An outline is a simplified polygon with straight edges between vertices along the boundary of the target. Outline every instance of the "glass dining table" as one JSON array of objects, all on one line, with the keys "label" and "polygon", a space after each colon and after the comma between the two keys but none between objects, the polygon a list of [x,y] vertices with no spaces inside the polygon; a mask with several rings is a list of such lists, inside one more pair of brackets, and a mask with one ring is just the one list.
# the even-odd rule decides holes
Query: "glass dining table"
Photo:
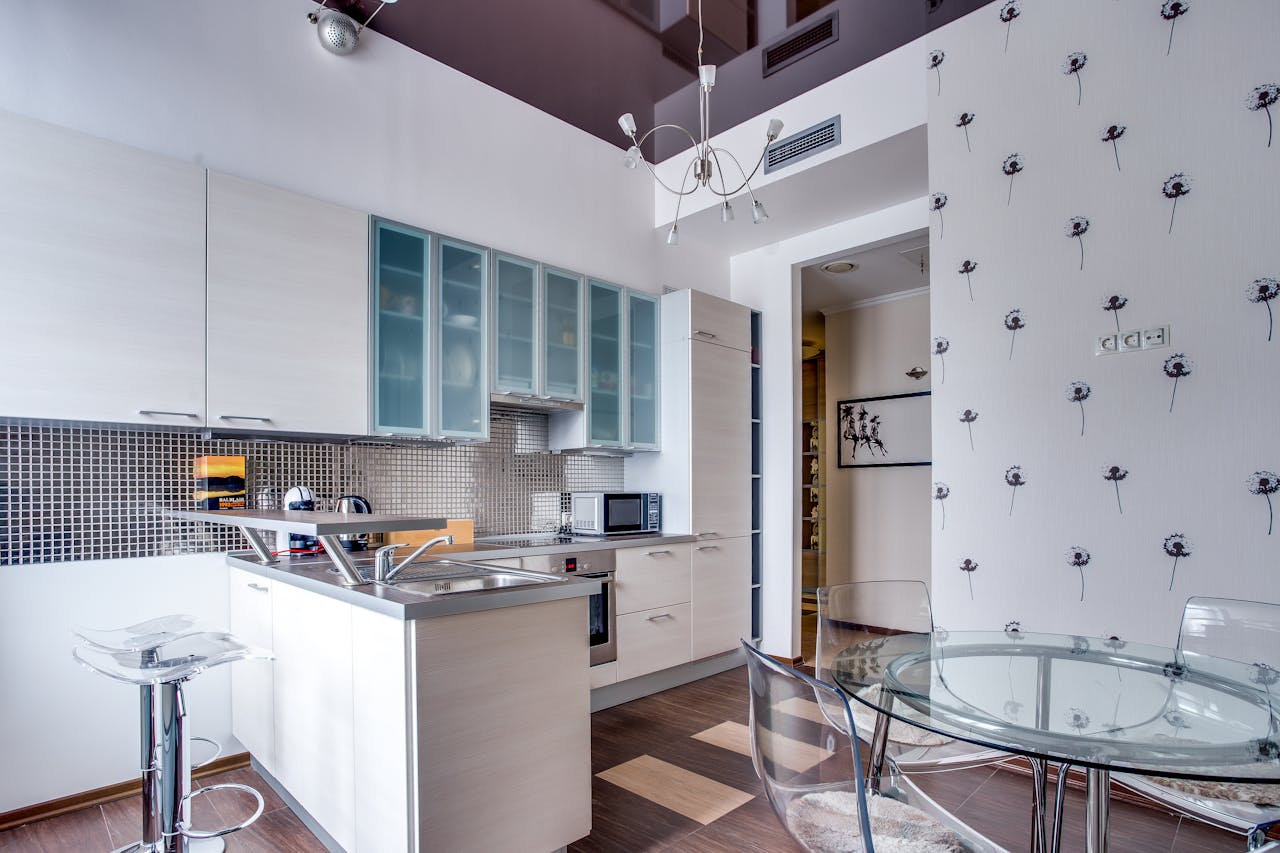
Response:
[{"label": "glass dining table", "polygon": [[[1032,848],[1037,851],[1058,850],[1067,767],[1082,768],[1086,774],[1086,840],[1089,853],[1107,851],[1111,772],[1227,782],[1280,784],[1280,672],[1264,664],[1248,664],[1120,640],[1021,632],[948,632],[940,629],[928,634],[871,635],[841,651],[830,664],[834,680],[855,700],[879,712],[871,742],[872,780],[878,779],[883,766],[891,717],[941,735],[1027,757],[1035,773]],[[1052,824],[1046,812],[1046,767],[1060,765]]]}]

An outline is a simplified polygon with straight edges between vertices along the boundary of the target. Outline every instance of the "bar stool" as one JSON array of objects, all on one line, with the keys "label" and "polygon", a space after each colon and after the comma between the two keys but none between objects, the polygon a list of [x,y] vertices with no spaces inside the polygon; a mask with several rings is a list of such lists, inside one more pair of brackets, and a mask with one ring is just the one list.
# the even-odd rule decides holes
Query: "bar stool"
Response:
[{"label": "bar stool", "polygon": [[[189,679],[210,668],[243,659],[269,659],[271,654],[245,645],[226,633],[211,630],[188,615],[172,615],[135,624],[121,629],[103,631],[84,629],[73,632],[79,642],[71,654],[83,666],[114,680],[140,687],[140,763],[142,778],[142,839],[114,853],[218,853],[226,848],[222,837],[250,826],[261,814],[265,803],[259,792],[250,786],[226,783],[191,790],[190,741],[198,740],[213,744],[218,749],[206,764],[221,753],[219,745],[210,739],[192,737],[186,729],[186,700],[182,685]],[[257,807],[252,815],[240,823],[217,830],[196,830],[189,823],[192,797],[218,790],[237,790],[254,796]]]}]

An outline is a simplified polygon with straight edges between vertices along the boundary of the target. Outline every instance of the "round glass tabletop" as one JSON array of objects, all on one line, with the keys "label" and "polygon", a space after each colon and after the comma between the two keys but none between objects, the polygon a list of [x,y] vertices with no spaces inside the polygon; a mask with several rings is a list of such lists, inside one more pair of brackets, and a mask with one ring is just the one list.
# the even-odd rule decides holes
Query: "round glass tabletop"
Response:
[{"label": "round glass tabletop", "polygon": [[[856,701],[910,724],[947,736],[1031,757],[1107,770],[1198,779],[1280,783],[1280,671],[1263,664],[1248,664],[1118,640],[1017,632],[940,632],[872,636],[845,649],[831,662],[833,677]],[[877,684],[881,691],[864,690]]]}]

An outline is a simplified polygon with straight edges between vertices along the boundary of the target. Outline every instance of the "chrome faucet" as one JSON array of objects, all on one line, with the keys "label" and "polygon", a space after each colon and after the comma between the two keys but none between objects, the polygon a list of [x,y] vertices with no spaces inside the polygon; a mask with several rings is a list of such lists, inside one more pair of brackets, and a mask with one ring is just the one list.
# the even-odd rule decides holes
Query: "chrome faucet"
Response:
[{"label": "chrome faucet", "polygon": [[394,558],[394,553],[398,548],[406,547],[407,543],[390,544],[379,548],[375,553],[375,566],[374,581],[386,584],[424,553],[433,547],[440,544],[452,545],[454,541],[453,535],[445,535],[431,539],[420,546],[406,558],[396,565]]}]

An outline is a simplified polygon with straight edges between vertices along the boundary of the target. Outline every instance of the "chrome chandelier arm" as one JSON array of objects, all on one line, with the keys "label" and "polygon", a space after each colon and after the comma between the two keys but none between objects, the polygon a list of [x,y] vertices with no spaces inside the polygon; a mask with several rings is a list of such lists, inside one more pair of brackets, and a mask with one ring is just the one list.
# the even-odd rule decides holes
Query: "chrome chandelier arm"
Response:
[{"label": "chrome chandelier arm", "polygon": [[[685,191],[683,179],[680,190],[673,189],[664,182],[659,176],[650,163],[642,158],[641,161],[649,172],[654,180],[668,192],[679,197],[690,195],[698,189],[697,183],[691,188]],[[697,158],[693,158],[686,169],[685,179],[686,181],[693,165],[697,162]]]},{"label": "chrome chandelier arm", "polygon": [[668,128],[678,130],[688,137],[693,148],[699,149],[699,143],[688,130],[679,125],[667,123],[655,126],[641,136],[638,141],[634,136],[631,137],[634,144],[639,147],[654,133],[659,129]]},{"label": "chrome chandelier arm", "polygon": [[696,180],[692,189],[686,192],[684,188],[693,167],[699,160],[695,158],[690,161],[686,169],[681,185],[681,192],[677,194],[678,198],[673,224],[678,224],[680,207],[684,196],[693,193],[698,187],[698,183]]},{"label": "chrome chandelier arm", "polygon": [[726,149],[713,147],[710,149],[717,165],[717,169],[721,171],[722,181],[722,189],[724,185],[723,178],[723,171],[720,166],[717,153],[724,153],[738,168],[743,177],[743,183],[730,192],[718,191],[708,184],[708,189],[717,195],[726,199],[745,188],[751,196],[752,200],[755,200],[754,194],[750,186],[749,182],[757,173],[768,149],[767,144],[755,166],[749,176],[745,171],[741,164],[733,154]]}]

